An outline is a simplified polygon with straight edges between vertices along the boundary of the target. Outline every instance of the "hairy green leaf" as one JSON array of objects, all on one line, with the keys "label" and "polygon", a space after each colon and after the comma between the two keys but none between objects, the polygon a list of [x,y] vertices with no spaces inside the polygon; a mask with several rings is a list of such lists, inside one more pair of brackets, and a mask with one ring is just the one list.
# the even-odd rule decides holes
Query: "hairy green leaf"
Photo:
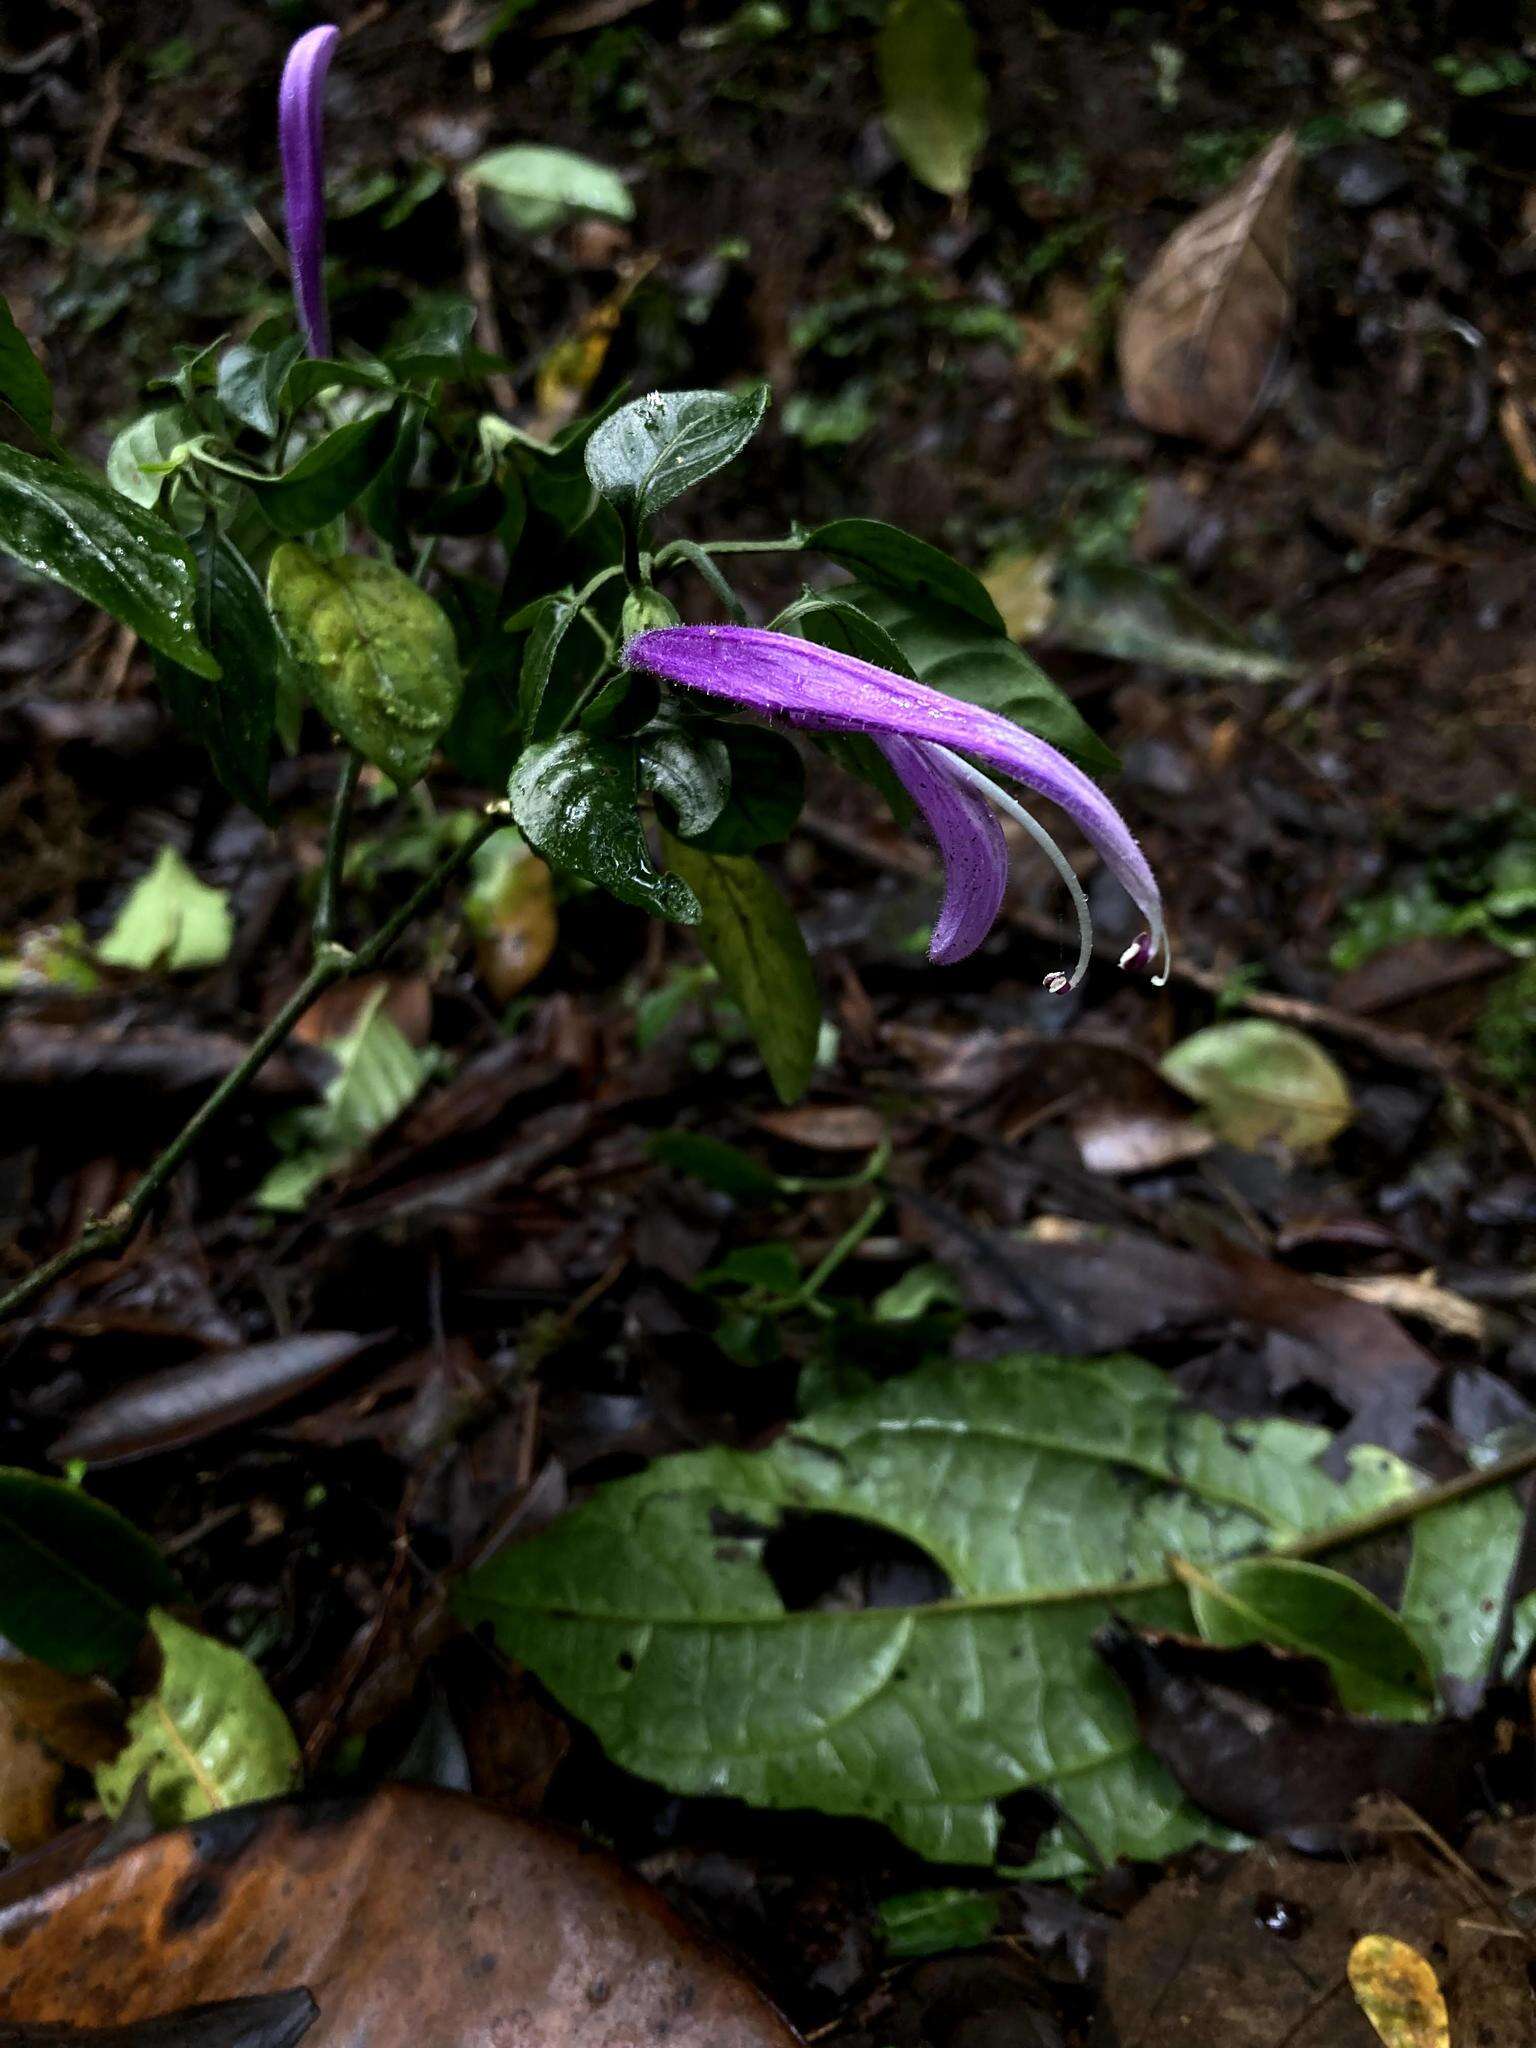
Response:
[{"label": "hairy green leaf", "polygon": [[[1188,1626],[1188,1605],[1166,1569],[1171,1554],[1211,1567],[1346,1521],[1412,1491],[1410,1471],[1385,1451],[1356,1447],[1342,1481],[1320,1468],[1327,1432],[1280,1419],[1236,1425],[1186,1410],[1164,1376],[1136,1359],[1066,1360],[1028,1356],[934,1366],[807,1417],[762,1453],[713,1450],[668,1459],[606,1487],[547,1531],[502,1553],[465,1582],[459,1605],[468,1620],[492,1620],[502,1644],[591,1725],[620,1764],[678,1790],[880,1819],[931,1859],[984,1862],[994,1853],[998,1799],[1026,1786],[1044,1786],[1104,1855],[1160,1856],[1204,1827],[1140,1744],[1129,1704],[1092,1649],[1093,1632],[1113,1611],[1146,1625]],[[948,1596],[912,1607],[786,1611],[763,1564],[763,1545],[788,1512],[849,1515],[917,1543],[949,1579]]]},{"label": "hairy green leaf", "polygon": [[325,558],[292,541],[276,548],[268,572],[268,599],[316,707],[350,745],[404,788],[420,778],[458,707],[462,682],[452,626],[439,604],[408,577],[384,561],[358,556]]},{"label": "hairy green leaf", "polygon": [[740,453],[760,425],[769,404],[769,390],[764,384],[739,395],[710,390],[651,395],[625,405],[597,428],[585,446],[585,466],[592,485],[607,499],[643,523],[691,487],[715,473]]},{"label": "hairy green leaf", "polygon": [[715,854],[667,835],[665,842],[668,859],[691,888],[700,904],[699,946],[745,1017],[780,1100],[789,1105],[804,1093],[813,1071],[821,1023],[820,995],[802,933],[790,907],[760,864],[753,857]]},{"label": "hairy green leaf", "polygon": [[508,784],[512,817],[533,845],[556,867],[604,887],[620,900],[683,923],[697,923],[700,909],[691,889],[679,876],[659,873],[653,865],[638,814],[636,761],[634,745],[577,731],[524,749]]},{"label": "hairy green leaf", "polygon": [[64,1482],[15,1468],[0,1467],[0,1635],[22,1652],[58,1670],[77,1674],[98,1671],[114,1677],[129,1664],[143,1634],[147,1610],[155,1603],[180,1597],[176,1578],[151,1542],[114,1510]]},{"label": "hairy green leaf", "polygon": [[156,515],[131,503],[102,478],[0,444],[0,547],[33,571],[61,583],[127,625],[152,648],[204,676],[217,677],[218,664],[198,635],[195,617],[196,567],[187,544]]},{"label": "hairy green leaf", "polygon": [[216,1642],[155,1609],[148,1620],[163,1657],[159,1685],[130,1713],[126,1747],[96,1773],[96,1792],[110,1815],[120,1813],[140,1776],[147,1774],[147,1795],[156,1822],[171,1827],[231,1807],[284,1796],[298,1787],[302,1760],[293,1732],[254,1664],[240,1652]]}]

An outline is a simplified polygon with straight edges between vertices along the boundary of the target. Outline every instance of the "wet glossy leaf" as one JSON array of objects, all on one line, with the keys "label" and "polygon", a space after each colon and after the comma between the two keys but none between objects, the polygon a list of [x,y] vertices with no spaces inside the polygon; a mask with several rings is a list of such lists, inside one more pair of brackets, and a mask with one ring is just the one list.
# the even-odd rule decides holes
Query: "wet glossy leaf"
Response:
[{"label": "wet glossy leaf", "polygon": [[1259,1641],[1320,1658],[1327,1664],[1344,1707],[1350,1712],[1401,1718],[1421,1718],[1434,1704],[1434,1679],[1426,1658],[1401,1619],[1362,1587],[1337,1572],[1309,1562],[1255,1559],[1239,1562],[1207,1574],[1191,1570],[1182,1574],[1198,1628],[1206,1641],[1226,1648]]},{"label": "wet glossy leaf", "polygon": [[296,1788],[302,1770],[294,1733],[254,1664],[243,1654],[202,1635],[155,1608],[148,1618],[164,1665],[157,1686],[129,1715],[127,1743],[114,1760],[96,1770],[97,1793],[110,1815],[121,1811],[139,1777],[146,1773],[150,1808],[161,1825],[172,1825],[253,1801],[278,1797]]},{"label": "wet glossy leaf", "polygon": [[129,1664],[143,1634],[147,1610],[156,1602],[178,1598],[178,1582],[153,1545],[116,1511],[63,1482],[14,1468],[0,1468],[0,1635],[29,1657],[67,1673],[116,1675]]},{"label": "wet glossy leaf", "polygon": [[354,505],[389,459],[396,445],[399,428],[399,411],[393,407],[337,427],[304,453],[294,466],[269,482],[253,483],[250,488],[267,519],[279,534],[294,537],[314,533]]},{"label": "wet glossy leaf", "polygon": [[314,704],[347,742],[404,788],[421,777],[458,706],[462,683],[452,627],[441,607],[411,579],[384,561],[355,555],[326,559],[299,543],[285,543],[274,552],[268,574],[268,598]]},{"label": "wet glossy leaf", "polygon": [[900,1958],[920,1957],[981,1946],[997,1932],[1002,1911],[1002,1896],[996,1893],[948,1888],[914,1892],[886,1900],[880,1908],[880,1923],[888,1954]]},{"label": "wet glossy leaf", "polygon": [[783,735],[750,725],[720,724],[713,728],[729,759],[730,787],[728,800],[713,823],[692,842],[711,854],[743,855],[787,839],[800,815],[805,797],[805,767],[797,746]]},{"label": "wet glossy leaf", "polygon": [[1224,450],[1239,442],[1254,413],[1290,320],[1294,261],[1292,211],[1297,159],[1295,136],[1289,130],[1276,139],[1226,193],[1187,222],[1172,236],[1124,307],[1118,339],[1120,367],[1128,406],[1138,420],[1160,432],[1194,438]]},{"label": "wet glossy leaf", "polygon": [[977,62],[974,38],[962,0],[891,0],[880,37],[879,58],[886,124],[902,156],[919,180],[942,194],[956,198],[965,192],[987,137],[986,84]]},{"label": "wet glossy leaf", "polygon": [[805,546],[838,562],[863,582],[872,584],[899,598],[925,605],[943,605],[964,613],[1000,636],[1007,630],[995,603],[982,580],[935,546],[884,522],[865,518],[846,518],[818,527],[807,536]]},{"label": "wet glossy leaf", "polygon": [[1348,1958],[1348,1977],[1356,2002],[1386,2048],[1451,2048],[1448,2006],[1431,1962],[1409,1944],[1385,1934],[1367,1934],[1356,1941]]},{"label": "wet glossy leaf", "polygon": [[752,856],[717,855],[667,835],[667,856],[700,904],[699,946],[744,1016],[781,1101],[792,1104],[805,1092],[814,1067],[821,1022],[821,999],[804,939],[792,910],[763,868]]},{"label": "wet glossy leaf", "polygon": [[36,434],[45,439],[50,435],[52,421],[52,394],[51,383],[26,338],[16,324],[6,301],[0,296],[0,396]]},{"label": "wet glossy leaf", "polygon": [[491,193],[512,221],[526,232],[545,233],[573,212],[592,213],[620,221],[630,221],[634,214],[633,201],[621,178],[613,170],[566,149],[519,143],[487,154],[470,163],[463,174],[467,181]]},{"label": "wet glossy leaf", "polygon": [[231,1811],[145,1841],[0,1910],[6,1972],[0,1983],[0,2020],[134,2026],[147,2048],[206,2048],[160,2037],[146,2024],[173,2000],[221,2000],[281,1981],[308,1986],[322,2011],[327,2048],[514,2048],[621,2048],[664,2040],[669,2048],[794,2048],[794,2037],[741,1975],[691,1933],[657,1895],[588,1843],[457,1794],[393,1785],[364,1798]]},{"label": "wet glossy leaf", "polygon": [[[547,594],[514,622],[528,632],[519,679],[519,722],[527,739],[551,738],[565,708],[563,689],[545,714],[545,701],[551,677],[572,626],[578,622],[581,608],[572,590]],[[589,636],[589,650],[595,661],[599,644]]]},{"label": "wet glossy leaf", "polygon": [[677,831],[690,838],[705,832],[718,820],[731,792],[731,758],[723,740],[691,725],[653,722],[638,737],[639,772],[642,786],[649,788],[671,808]]},{"label": "wet glossy leaf", "polygon": [[1170,1083],[1203,1106],[1220,1138],[1245,1150],[1276,1143],[1298,1152],[1325,1147],[1349,1125],[1354,1113],[1348,1082],[1338,1067],[1316,1042],[1296,1029],[1266,1019],[1254,1018],[1227,1022],[1199,1031],[1173,1048],[1161,1061],[1161,1072]]},{"label": "wet glossy leaf", "polygon": [[1508,1487],[1488,1491],[1421,1517],[1415,1524],[1408,1572],[1400,1601],[1403,1618],[1428,1653],[1458,1708],[1479,1696],[1490,1674],[1490,1664],[1499,1636],[1507,1585],[1516,1562],[1525,1516],[1518,1493]]},{"label": "wet glossy leaf", "polygon": [[765,384],[738,395],[710,390],[655,394],[627,404],[600,425],[586,444],[585,465],[590,482],[604,497],[642,524],[688,489],[717,472],[742,451],[763,420],[770,398]]},{"label": "wet glossy leaf", "polygon": [[61,583],[131,628],[152,648],[211,678],[218,674],[217,662],[198,636],[195,618],[196,568],[186,542],[154,514],[130,503],[104,479],[0,445],[0,547],[33,571]]},{"label": "wet glossy leaf", "polygon": [[[1113,1612],[1187,1628],[1189,1611],[1165,1564],[1171,1551],[1209,1568],[1358,1514],[1410,1488],[1408,1470],[1384,1452],[1355,1448],[1342,1482],[1320,1468],[1327,1433],[1282,1420],[1234,1425],[1183,1408],[1165,1375],[1133,1359],[1068,1360],[1025,1356],[923,1368],[858,1399],[812,1412],[762,1453],[717,1450],[661,1460],[639,1476],[609,1484],[547,1531],[502,1553],[468,1579],[459,1602],[467,1620],[494,1622],[500,1642],[593,1727],[617,1761],[678,1791],[878,1818],[932,1860],[987,1862],[994,1848],[998,1799],[1025,1786],[1045,1786],[1104,1857],[1159,1855],[1199,1837],[1203,1825],[1140,1745],[1128,1704],[1092,1649],[1092,1634]],[[763,1565],[763,1546],[788,1512],[842,1515],[899,1533],[931,1557],[939,1577],[933,1600],[907,1606],[787,1611]],[[737,1533],[721,1544],[721,1511]]]},{"label": "wet glossy leaf", "polygon": [[202,576],[198,611],[205,641],[214,652],[222,672],[215,680],[162,660],[157,669],[159,684],[174,717],[187,733],[206,748],[216,774],[229,792],[261,815],[268,814],[268,769],[281,687],[293,687],[289,654],[277,631],[260,584],[249,564],[226,536],[199,549]]},{"label": "wet glossy leaf", "polygon": [[619,900],[684,923],[697,923],[700,909],[691,889],[679,876],[658,873],[652,862],[638,813],[635,750],[630,743],[573,732],[560,739],[527,747],[513,772],[508,792],[513,818],[525,835],[556,867],[604,887]]}]

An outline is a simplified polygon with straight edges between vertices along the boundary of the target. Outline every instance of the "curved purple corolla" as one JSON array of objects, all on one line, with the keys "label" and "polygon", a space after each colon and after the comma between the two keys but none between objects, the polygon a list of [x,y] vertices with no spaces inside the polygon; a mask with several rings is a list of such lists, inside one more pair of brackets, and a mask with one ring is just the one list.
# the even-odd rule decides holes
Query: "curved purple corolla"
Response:
[{"label": "curved purple corolla", "polygon": [[279,120],[288,241],[296,306],[310,356],[324,356],[330,346],[323,271],[325,228],[323,139],[325,78],[341,32],[327,24],[307,32],[291,47],[283,71],[279,99]]},{"label": "curved purple corolla", "polygon": [[1085,899],[1065,857],[1035,819],[963,756],[979,757],[1067,813],[1140,908],[1149,928],[1127,951],[1121,964],[1141,966],[1161,954],[1167,979],[1167,939],[1160,893],[1149,866],[1123,818],[1090,778],[1049,744],[998,715],[846,654],[779,632],[738,626],[659,627],[636,636],[625,649],[625,665],[805,728],[867,733],[880,744],[933,831],[946,864],[946,898],[934,935],[933,958],[946,962],[961,959],[982,943],[999,910],[1006,878],[1006,846],[990,806],[994,803],[1019,820],[1058,867],[1073,894],[1081,934],[1075,971],[1046,978],[1053,990],[1075,986],[1086,966],[1090,933]]}]

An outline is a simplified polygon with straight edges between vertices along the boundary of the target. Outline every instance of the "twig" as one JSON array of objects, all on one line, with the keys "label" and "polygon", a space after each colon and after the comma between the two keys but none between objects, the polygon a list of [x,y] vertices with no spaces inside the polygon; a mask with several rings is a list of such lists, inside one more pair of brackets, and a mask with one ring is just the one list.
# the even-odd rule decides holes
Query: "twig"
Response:
[{"label": "twig", "polygon": [[[106,1216],[89,1222],[73,1242],[0,1297],[0,1320],[4,1320],[48,1291],[55,1282],[97,1256],[118,1254],[131,1242],[162,1189],[170,1181],[212,1123],[284,1043],[300,1019],[327,987],[374,967],[426,905],[504,822],[499,806],[488,813],[474,833],[441,862],[379,929],[353,953],[329,940],[317,943],[314,959],[302,982],[253,1042],[244,1057],[217,1086],[125,1197]],[[338,862],[345,840],[333,832]]]}]

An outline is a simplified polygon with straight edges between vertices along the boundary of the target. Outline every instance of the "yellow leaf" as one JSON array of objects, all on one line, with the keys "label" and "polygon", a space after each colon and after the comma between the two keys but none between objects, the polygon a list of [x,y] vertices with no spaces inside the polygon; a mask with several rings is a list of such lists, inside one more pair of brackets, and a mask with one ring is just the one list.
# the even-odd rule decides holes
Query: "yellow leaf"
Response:
[{"label": "yellow leaf", "polygon": [[1388,1935],[1371,1934],[1358,1939],[1349,1955],[1348,1976],[1356,2001],[1386,2048],[1451,2048],[1447,2005],[1430,1962],[1411,1946]]}]

